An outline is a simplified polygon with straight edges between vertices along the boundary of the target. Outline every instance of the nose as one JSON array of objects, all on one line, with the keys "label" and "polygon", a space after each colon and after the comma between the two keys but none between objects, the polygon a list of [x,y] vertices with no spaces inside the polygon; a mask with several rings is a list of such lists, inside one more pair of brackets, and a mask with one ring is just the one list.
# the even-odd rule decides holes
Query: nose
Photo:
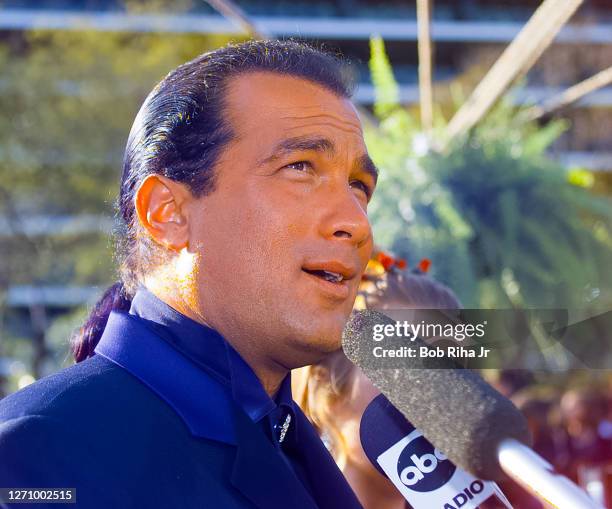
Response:
[{"label": "nose", "polygon": [[335,239],[355,245],[357,247],[361,247],[371,239],[371,228],[366,211],[363,205],[349,188],[348,189],[344,192],[335,192],[327,204],[326,212],[321,223],[321,233],[324,238],[331,239]]}]

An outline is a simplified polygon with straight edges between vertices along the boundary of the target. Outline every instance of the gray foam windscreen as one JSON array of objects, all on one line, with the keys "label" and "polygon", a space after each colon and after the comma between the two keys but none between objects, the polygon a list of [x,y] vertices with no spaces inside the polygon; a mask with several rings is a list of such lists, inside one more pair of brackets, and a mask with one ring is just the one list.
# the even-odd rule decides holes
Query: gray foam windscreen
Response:
[{"label": "gray foam windscreen", "polygon": [[485,479],[498,480],[505,478],[497,459],[497,448],[502,439],[513,438],[529,445],[531,440],[525,418],[508,399],[497,392],[476,373],[467,369],[463,369],[448,362],[447,365],[437,364],[442,369],[428,369],[423,358],[405,358],[405,367],[400,369],[369,368],[364,360],[372,353],[372,329],[375,324],[394,324],[395,322],[383,314],[370,310],[353,312],[343,333],[343,350],[347,356],[415,427],[421,430],[426,438],[446,455],[452,462],[476,476]]}]

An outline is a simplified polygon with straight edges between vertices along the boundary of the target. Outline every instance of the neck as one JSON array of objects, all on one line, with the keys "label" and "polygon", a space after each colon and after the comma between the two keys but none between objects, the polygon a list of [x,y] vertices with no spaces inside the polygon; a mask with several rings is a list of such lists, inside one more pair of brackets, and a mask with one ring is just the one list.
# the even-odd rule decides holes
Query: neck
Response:
[{"label": "neck", "polygon": [[225,334],[221,327],[216,326],[205,319],[202,313],[198,311],[198,307],[195,302],[188,302],[192,299],[187,298],[175,286],[167,283],[172,278],[162,278],[163,284],[160,284],[160,278],[148,278],[144,284],[155,296],[182,314],[195,321],[216,330],[225,338],[251,368],[261,382],[267,394],[271,397],[275,396],[283,380],[290,370],[263,354],[261,350],[251,337],[243,338],[237,335]]},{"label": "neck", "polygon": [[353,465],[349,461],[343,470],[344,475],[362,505],[364,509],[405,509],[406,505],[406,501],[391,482],[376,472],[364,472],[364,470]]},{"label": "neck", "polygon": [[267,357],[257,350],[257,343],[251,340],[243,341],[235,337],[230,339],[226,337],[226,339],[252,369],[260,381],[268,395],[272,398],[276,395],[282,382],[287,375],[289,370],[277,362]]}]

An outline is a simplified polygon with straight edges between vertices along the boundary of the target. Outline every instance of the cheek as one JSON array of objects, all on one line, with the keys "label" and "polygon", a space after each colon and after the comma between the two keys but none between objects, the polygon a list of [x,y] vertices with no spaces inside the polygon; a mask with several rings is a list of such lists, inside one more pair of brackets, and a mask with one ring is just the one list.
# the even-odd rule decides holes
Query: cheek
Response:
[{"label": "cheek", "polygon": [[374,244],[373,237],[371,230],[370,231],[370,235],[367,242],[360,248],[359,254],[362,265],[362,270],[365,270],[368,262],[371,258],[373,253],[373,248]]},{"label": "cheek", "polygon": [[282,275],[280,270],[295,263],[298,255],[296,251],[298,240],[306,235],[303,211],[299,216],[271,193],[264,197],[261,192],[248,191],[238,194],[232,193],[210,201],[207,207],[209,212],[202,216],[206,218],[196,229],[197,244],[202,255],[202,278],[210,281],[219,279],[226,280],[239,275],[244,285],[250,281],[260,285],[275,278],[275,274]]},{"label": "cheek", "polygon": [[240,258],[244,258],[254,272],[265,272],[266,277],[274,279],[274,269],[280,269],[293,263],[296,256],[296,246],[304,234],[296,218],[284,209],[266,204],[262,206],[245,208],[242,213],[237,215],[233,224],[228,226],[228,231],[233,231],[236,237],[232,244],[242,251]]}]

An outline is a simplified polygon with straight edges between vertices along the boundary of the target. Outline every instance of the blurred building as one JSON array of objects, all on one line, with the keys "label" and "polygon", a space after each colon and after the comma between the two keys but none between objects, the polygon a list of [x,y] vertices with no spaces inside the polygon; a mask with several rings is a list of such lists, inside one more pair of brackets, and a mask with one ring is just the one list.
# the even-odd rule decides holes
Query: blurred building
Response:
[{"label": "blurred building", "polygon": [[[373,91],[368,74],[368,39],[372,33],[383,36],[400,85],[401,98],[407,105],[418,102],[416,3],[396,0],[238,0],[238,4],[262,30],[274,36],[295,36],[319,42],[340,50],[355,62],[360,84],[355,97],[357,102],[367,105],[373,101]],[[435,50],[434,80],[438,83],[436,98],[438,102],[449,102],[448,82],[463,75],[467,93],[495,60],[541,2],[536,0],[433,0],[433,31]],[[0,11],[0,30],[25,30],[31,28],[77,29],[84,27],[105,31],[114,30],[222,33],[240,33],[237,27],[219,15],[203,1],[169,3],[163,14],[152,14],[142,9],[143,2],[123,2],[115,0],[5,0]],[[570,22],[528,75],[525,86],[513,96],[517,102],[538,102],[612,65],[612,3],[606,0],[586,0]],[[574,126],[554,147],[554,155],[568,166],[579,166],[599,170],[612,170],[612,153],[608,134],[612,129],[612,86],[593,93],[563,113]],[[125,14],[125,3],[141,7],[136,14]]]}]

